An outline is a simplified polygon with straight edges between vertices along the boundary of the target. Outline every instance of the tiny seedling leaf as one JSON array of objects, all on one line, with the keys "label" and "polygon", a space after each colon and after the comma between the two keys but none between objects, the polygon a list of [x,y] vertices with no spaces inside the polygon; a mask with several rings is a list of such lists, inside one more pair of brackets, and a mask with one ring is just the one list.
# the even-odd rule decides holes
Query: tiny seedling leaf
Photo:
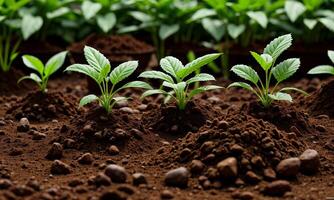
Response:
[{"label": "tiny seedling leaf", "polygon": [[284,61],[283,61],[276,66],[272,69],[272,72],[275,78],[278,82],[283,82],[281,81],[285,80],[294,74],[298,69],[300,65],[300,60],[296,58],[292,58]]},{"label": "tiny seedling leaf", "polygon": [[184,67],[181,61],[176,58],[171,56],[168,56],[160,60],[160,65],[163,70],[167,73],[171,75],[175,78],[177,78],[177,72],[184,68]]},{"label": "tiny seedling leaf", "polygon": [[23,62],[26,66],[32,69],[37,71],[41,75],[43,75],[44,67],[44,66],[41,60],[34,56],[28,55],[24,55],[23,57],[22,55]]},{"label": "tiny seedling leaf", "polygon": [[95,96],[97,95],[91,94],[86,96],[85,96],[80,100],[79,107],[85,106],[85,105],[90,103],[99,99],[99,97]]},{"label": "tiny seedling leaf", "polygon": [[139,76],[139,77],[144,78],[158,79],[172,83],[174,83],[174,81],[172,77],[167,74],[164,73],[159,71],[151,70],[153,71],[148,71],[142,72]]},{"label": "tiny seedling leaf", "polygon": [[308,73],[309,74],[330,74],[334,75],[334,67],[329,65],[321,65],[316,67],[315,67],[311,69]]},{"label": "tiny seedling leaf", "polygon": [[278,92],[274,94],[270,94],[268,95],[271,99],[276,100],[282,100],[292,102],[292,98],[291,95],[290,95],[286,93],[280,92]]},{"label": "tiny seedling leaf", "polygon": [[116,67],[110,74],[110,79],[111,81],[114,85],[128,77],[135,71],[138,65],[138,61],[127,61],[129,62],[125,62]]},{"label": "tiny seedling leaf", "polygon": [[246,65],[242,65],[236,65],[232,67],[231,71],[232,71],[240,77],[252,82],[252,83],[257,84],[259,77],[256,71],[250,67]]},{"label": "tiny seedling leaf", "polygon": [[269,54],[273,59],[274,61],[286,50],[292,45],[292,38],[291,34],[288,34],[281,36],[277,38],[272,41],[265,47],[264,52],[265,54]]}]

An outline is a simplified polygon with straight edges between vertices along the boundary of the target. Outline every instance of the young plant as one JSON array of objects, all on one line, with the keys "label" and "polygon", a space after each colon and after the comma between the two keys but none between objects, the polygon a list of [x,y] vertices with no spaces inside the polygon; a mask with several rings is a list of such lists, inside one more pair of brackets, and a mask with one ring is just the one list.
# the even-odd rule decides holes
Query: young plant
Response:
[{"label": "young plant", "polygon": [[[311,69],[308,73],[309,74],[329,74],[334,75],[334,66],[326,65],[321,65],[316,67],[315,67]],[[328,56],[334,65],[334,51],[329,50],[328,52]]]},{"label": "young plant", "polygon": [[111,71],[110,61],[102,54],[94,48],[85,45],[84,54],[88,64],[74,64],[68,67],[67,67],[65,71],[72,71],[81,73],[86,75],[93,79],[97,83],[99,87],[101,92],[101,96],[99,97],[93,94],[88,95],[82,98],[79,103],[80,107],[85,105],[94,101],[98,101],[105,110],[110,113],[115,103],[119,101],[123,101],[129,98],[124,97],[114,97],[120,90],[127,88],[137,88],[152,89],[152,87],[146,83],[141,81],[135,81],[129,82],[121,86],[116,88],[116,85],[134,73],[138,65],[138,61],[130,61],[122,63]]},{"label": "young plant", "polygon": [[192,77],[188,78],[190,75],[197,71],[202,67],[213,61],[222,54],[215,54],[209,54],[196,59],[184,66],[177,58],[169,56],[164,58],[160,60],[160,65],[164,72],[158,71],[145,71],[138,76],[144,78],[159,79],[163,81],[162,85],[160,89],[152,89],[148,90],[142,94],[142,98],[152,95],[157,94],[162,94],[175,100],[179,110],[184,110],[188,102],[196,95],[205,91],[223,88],[215,85],[210,85],[199,87],[194,89],[190,89],[191,84],[199,82],[211,81],[216,79],[212,75],[204,73],[200,73]]},{"label": "young plant", "polygon": [[41,92],[46,93],[47,91],[47,84],[50,76],[56,72],[58,70],[59,70],[64,63],[66,56],[67,52],[65,51],[57,54],[50,58],[45,65],[43,64],[41,60],[36,57],[30,55],[26,55],[22,56],[23,62],[27,67],[34,70],[38,72],[38,74],[32,72],[29,76],[25,76],[19,79],[18,82],[19,83],[23,80],[29,79],[33,81],[38,85]]},{"label": "young plant", "polygon": [[[279,56],[292,45],[292,39],[291,34],[287,34],[279,37],[270,42],[265,48],[263,53],[260,55],[255,52],[250,52],[251,54],[264,71],[265,79],[266,80],[262,81],[257,73],[254,69],[249,66],[241,64],[233,66],[231,70],[237,75],[242,78],[249,81],[256,86],[254,88],[248,84],[244,82],[234,82],[227,87],[239,87],[243,88],[252,92],[257,96],[264,107],[269,107],[274,100],[283,100],[292,102],[292,97],[286,92],[292,90],[300,92],[306,94],[305,92],[299,89],[291,87],[286,87],[279,89],[277,88],[280,83],[288,78],[294,74],[298,69],[300,65],[300,60],[297,58],[292,58],[285,60],[280,63],[276,65],[274,64]],[[276,83],[273,88],[269,87],[272,80],[272,75],[276,79]]]}]

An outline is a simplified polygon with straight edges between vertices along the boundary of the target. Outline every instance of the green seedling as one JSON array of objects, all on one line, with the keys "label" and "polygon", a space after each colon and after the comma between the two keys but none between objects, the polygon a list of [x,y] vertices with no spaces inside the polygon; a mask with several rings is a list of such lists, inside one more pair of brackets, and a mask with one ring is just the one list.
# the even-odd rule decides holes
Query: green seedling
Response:
[{"label": "green seedling", "polygon": [[[326,65],[320,65],[318,66],[313,68],[307,73],[310,74],[329,74],[334,75],[334,66]],[[334,51],[329,50],[328,52],[328,56],[334,65]]]},{"label": "green seedling", "polygon": [[[300,60],[297,58],[291,58],[283,61],[276,65],[274,64],[279,56],[292,45],[292,39],[291,34],[287,34],[279,37],[270,42],[265,48],[263,53],[260,55],[255,52],[250,52],[251,54],[264,71],[265,77],[264,81],[261,80],[258,74],[254,69],[249,66],[241,64],[233,66],[231,70],[237,75],[242,78],[246,80],[251,82],[255,87],[253,88],[250,84],[243,82],[234,82],[227,87],[239,87],[243,88],[252,92],[257,96],[264,107],[269,107],[274,100],[283,100],[287,101],[292,102],[292,98],[290,94],[286,93],[286,92],[291,90],[307,94],[303,91],[299,89],[292,87],[285,87],[278,90],[278,85],[283,81],[290,77],[297,71],[300,66]],[[271,88],[270,85],[273,75],[276,80],[275,86]]]},{"label": "green seedling", "polygon": [[213,61],[222,54],[209,54],[196,59],[184,66],[177,58],[170,56],[164,58],[160,60],[160,65],[163,71],[148,71],[141,73],[139,77],[146,78],[155,79],[159,79],[163,81],[161,89],[150,89],[143,93],[142,98],[152,95],[157,94],[162,94],[175,100],[179,110],[184,110],[187,104],[194,96],[198,94],[209,90],[213,90],[223,88],[215,85],[208,85],[200,87],[194,89],[190,89],[192,84],[199,82],[212,81],[216,79],[212,75],[205,73],[200,73],[189,78],[190,75],[197,71],[202,67]]},{"label": "green seedling", "polygon": [[98,101],[103,108],[109,113],[113,110],[112,109],[116,102],[121,101],[129,99],[125,97],[115,96],[120,90],[128,88],[136,88],[153,89],[150,85],[144,82],[140,81],[135,81],[129,82],[121,86],[116,88],[116,85],[134,73],[138,65],[138,61],[130,61],[122,63],[111,71],[110,61],[102,54],[94,48],[85,45],[84,54],[88,64],[74,64],[68,67],[67,67],[65,71],[69,71],[78,72],[86,75],[93,79],[97,83],[99,87],[101,92],[101,96],[97,96],[93,94],[88,95],[84,97],[80,100],[79,106],[81,107],[85,105],[94,101]]},{"label": "green seedling", "polygon": [[38,72],[38,74],[32,72],[29,76],[25,76],[19,79],[18,82],[19,83],[23,80],[29,79],[30,80],[34,81],[38,85],[41,92],[46,93],[47,91],[47,84],[50,76],[53,74],[58,70],[59,70],[64,63],[66,56],[67,52],[63,51],[55,55],[49,59],[45,65],[43,64],[41,60],[36,57],[30,55],[26,55],[22,56],[23,62],[27,67],[34,70]]}]

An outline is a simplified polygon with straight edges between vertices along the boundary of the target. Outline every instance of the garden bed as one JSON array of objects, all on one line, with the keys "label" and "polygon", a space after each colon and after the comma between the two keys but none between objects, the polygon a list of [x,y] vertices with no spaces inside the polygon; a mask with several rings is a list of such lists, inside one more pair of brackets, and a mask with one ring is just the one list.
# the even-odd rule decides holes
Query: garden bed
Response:
[{"label": "garden bed", "polygon": [[[233,89],[206,93],[198,96],[189,105],[183,115],[178,115],[175,105],[163,106],[160,98],[148,98],[143,101],[139,100],[140,90],[128,89],[123,92],[131,95],[134,99],[126,103],[119,103],[108,117],[95,105],[85,108],[77,109],[78,101],[87,92],[86,79],[73,74],[51,80],[47,96],[30,94],[25,90],[13,94],[14,87],[2,92],[0,104],[0,162],[0,199],[158,199],[162,197],[178,199],[253,199],[276,199],[271,195],[280,196],[280,190],[287,191],[284,195],[287,199],[323,199],[334,197],[334,146],[333,91],[333,78],[322,79],[303,79],[288,85],[298,87],[310,92],[310,97],[296,96],[293,103],[276,103],[267,111],[258,106],[255,96],[243,90]],[[275,167],[281,160],[292,157],[299,157],[306,149],[314,149],[320,154],[320,167],[315,173],[309,174],[306,166],[302,164],[296,175],[291,177]],[[190,172],[191,176],[187,185],[177,180],[178,187],[165,186],[164,180],[166,172],[180,167],[186,167]],[[103,173],[109,164],[116,164],[125,168],[127,175],[126,181],[109,180]],[[220,170],[224,170],[220,161],[232,157],[237,160],[238,172],[225,177],[219,176]],[[21,117],[28,117],[29,125],[22,121]],[[140,175],[134,173],[143,173],[147,184]],[[225,80],[217,85],[227,86]],[[288,180],[288,182],[272,182],[276,180]],[[273,187],[273,183],[281,188]]]}]

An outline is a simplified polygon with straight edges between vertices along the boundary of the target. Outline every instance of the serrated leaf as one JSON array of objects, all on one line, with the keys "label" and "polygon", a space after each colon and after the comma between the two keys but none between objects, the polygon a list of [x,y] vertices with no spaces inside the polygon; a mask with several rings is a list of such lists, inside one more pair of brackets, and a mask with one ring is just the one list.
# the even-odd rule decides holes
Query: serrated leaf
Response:
[{"label": "serrated leaf", "polygon": [[330,50],[329,49],[327,53],[328,55],[328,56],[332,62],[333,64],[334,62],[334,51]]},{"label": "serrated leaf", "polygon": [[278,92],[274,94],[270,94],[268,95],[271,99],[276,100],[282,100],[292,102],[292,98],[291,95],[290,95],[286,93],[280,92]]},{"label": "serrated leaf", "polygon": [[22,20],[21,29],[22,35],[23,33],[23,37],[25,40],[27,39],[33,34],[38,31],[42,27],[43,23],[43,19],[40,17],[36,17],[29,15],[25,15]]},{"label": "serrated leaf", "polygon": [[95,96],[97,95],[91,94],[86,96],[85,96],[82,98],[81,99],[79,105],[79,107],[81,107],[85,105],[90,103],[99,99],[99,97]]},{"label": "serrated leaf", "polygon": [[237,75],[240,77],[252,82],[252,83],[257,84],[259,77],[256,71],[250,67],[246,65],[242,65],[242,64],[240,65],[236,65],[231,68],[231,72],[232,71]]},{"label": "serrated leaf", "polygon": [[285,11],[286,13],[289,18],[292,22],[294,22],[306,11],[306,7],[303,4],[303,3],[296,1],[289,0],[285,2],[285,7],[284,5]]},{"label": "serrated leaf", "polygon": [[181,61],[176,58],[171,56],[168,56],[160,60],[160,65],[163,70],[174,77],[175,78],[177,78],[177,72],[183,68],[185,68],[184,67]]},{"label": "serrated leaf", "polygon": [[201,93],[209,90],[214,90],[223,88],[221,86],[211,85],[206,85],[208,86],[203,86],[193,90],[189,93],[188,98],[189,99],[190,99],[194,96]]},{"label": "serrated leaf", "polygon": [[151,70],[152,71],[148,71],[142,72],[139,76],[139,77],[144,78],[158,79],[166,81],[172,83],[174,83],[174,81],[172,77],[167,74],[164,73],[159,71]]},{"label": "serrated leaf", "polygon": [[206,73],[201,73],[199,74],[198,74],[192,78],[189,79],[185,82],[188,84],[190,84],[195,82],[199,82],[212,81],[216,79],[211,75]]},{"label": "serrated leaf", "polygon": [[115,25],[116,23],[116,15],[113,13],[109,13],[103,16],[101,16],[101,15],[97,17],[97,23],[98,25],[103,31],[105,33],[109,32]]},{"label": "serrated leaf", "polygon": [[205,18],[201,21],[203,27],[216,41],[220,41],[224,35],[225,33],[225,27],[222,21],[221,20]]},{"label": "serrated leaf", "polygon": [[97,13],[102,9],[102,5],[100,3],[96,3],[89,1],[85,0],[87,1],[84,1],[81,7],[81,9],[86,20],[88,20],[95,16],[96,16]]},{"label": "serrated leaf", "polygon": [[286,50],[292,45],[292,38],[291,34],[287,34],[276,38],[267,45],[264,50],[264,53],[267,54],[271,55],[274,61]]},{"label": "serrated leaf", "polygon": [[41,75],[43,75],[44,67],[44,66],[41,60],[40,61],[37,57],[29,55],[24,55],[23,57],[22,55],[23,62],[27,67],[37,71]]},{"label": "serrated leaf", "polygon": [[252,52],[251,50],[251,54],[256,60],[265,71],[266,71],[271,67],[273,60],[273,58],[268,54],[264,54],[260,55],[255,52]]},{"label": "serrated leaf", "polygon": [[308,73],[309,74],[330,74],[334,75],[334,68],[333,66],[325,65],[322,65],[315,67],[311,69]]},{"label": "serrated leaf", "polygon": [[298,69],[300,65],[300,60],[296,58],[290,58],[280,63],[272,69],[272,72],[275,78],[278,82],[280,82],[288,78],[294,74]]},{"label": "serrated leaf", "polygon": [[172,35],[179,31],[180,27],[180,25],[178,24],[174,24],[170,25],[162,24],[160,27],[159,31],[159,35],[160,39],[164,40],[171,36]]},{"label": "serrated leaf", "polygon": [[110,72],[110,63],[108,59],[101,53],[97,50],[91,47],[87,46],[85,46],[84,49],[84,54],[87,61],[89,65],[90,65],[98,72],[100,72],[105,68],[109,69]]},{"label": "serrated leaf", "polygon": [[64,63],[67,53],[67,51],[63,51],[51,57],[46,64],[45,69],[44,75],[49,76],[56,72]]},{"label": "serrated leaf", "polygon": [[116,67],[110,74],[110,79],[111,81],[114,85],[128,77],[135,71],[138,66],[138,61],[127,61],[129,62],[125,62]]},{"label": "serrated leaf", "polygon": [[81,64],[73,64],[66,68],[65,71],[71,71],[81,73],[86,75],[90,77],[94,80],[99,84],[100,84],[102,80],[99,79],[100,74],[96,70],[96,69],[89,65]]},{"label": "serrated leaf", "polygon": [[266,15],[263,11],[250,11],[246,13],[248,14],[247,15],[252,19],[258,23],[262,28],[266,28],[268,24],[268,19]]},{"label": "serrated leaf", "polygon": [[208,54],[198,58],[191,62],[187,64],[184,68],[180,69],[177,73],[177,75],[181,80],[183,79],[192,73],[198,70],[202,67],[208,64],[218,58],[221,54],[219,53],[215,53],[211,54]]},{"label": "serrated leaf", "polygon": [[320,18],[319,21],[328,29],[333,32],[334,32],[334,19],[328,18]]},{"label": "serrated leaf", "polygon": [[246,29],[245,25],[241,24],[242,25],[228,24],[227,29],[229,35],[234,39],[238,38],[245,30]]},{"label": "serrated leaf", "polygon": [[307,29],[313,30],[313,29],[316,25],[317,24],[317,20],[313,19],[305,19],[303,20],[304,24],[309,28]]},{"label": "serrated leaf", "polygon": [[253,91],[253,89],[249,84],[242,82],[235,82],[231,84],[226,88],[235,87],[240,87],[250,91]]}]

